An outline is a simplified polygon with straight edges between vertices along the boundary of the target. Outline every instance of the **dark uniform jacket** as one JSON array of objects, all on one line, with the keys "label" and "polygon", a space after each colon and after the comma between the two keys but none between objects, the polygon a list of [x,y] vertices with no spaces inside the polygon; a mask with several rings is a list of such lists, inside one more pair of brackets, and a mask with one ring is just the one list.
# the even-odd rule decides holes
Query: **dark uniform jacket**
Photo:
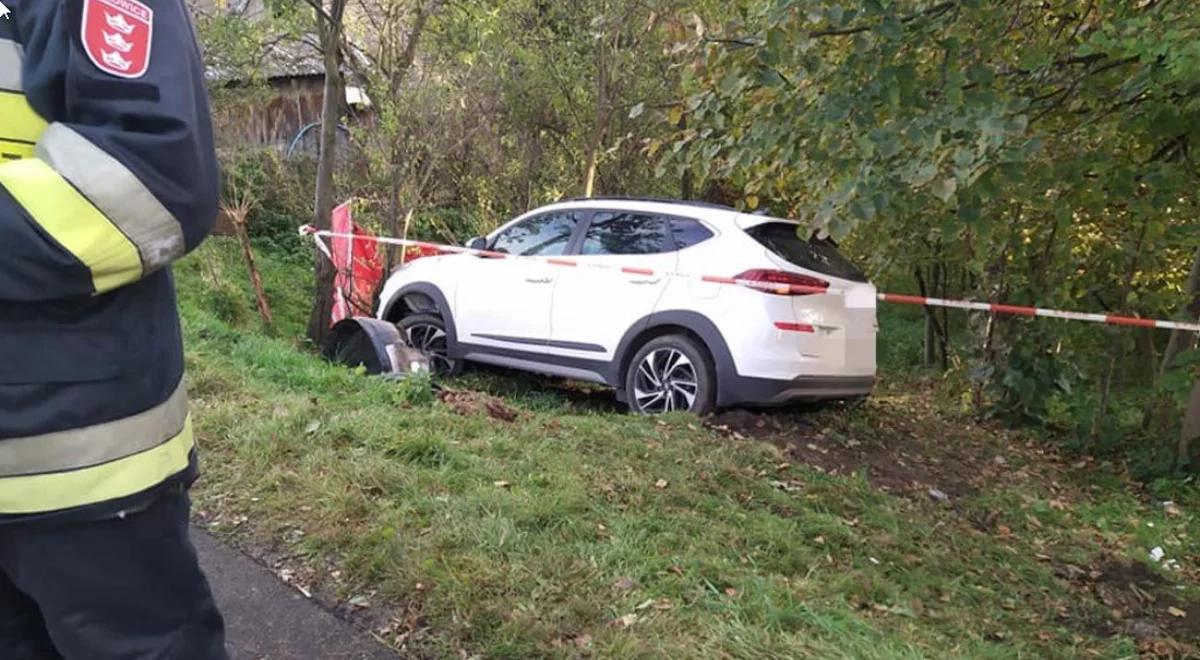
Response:
[{"label": "dark uniform jacket", "polygon": [[0,19],[0,522],[122,506],[189,477],[195,470],[194,446],[183,381],[181,334],[169,265],[204,240],[217,214],[218,177],[200,53],[182,0],[4,0],[12,15]]}]

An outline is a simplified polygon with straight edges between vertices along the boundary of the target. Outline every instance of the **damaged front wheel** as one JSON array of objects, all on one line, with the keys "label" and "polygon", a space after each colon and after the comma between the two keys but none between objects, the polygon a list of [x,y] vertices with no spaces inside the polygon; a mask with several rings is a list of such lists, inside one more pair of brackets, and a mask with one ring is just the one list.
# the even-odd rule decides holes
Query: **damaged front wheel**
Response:
[{"label": "damaged front wheel", "polygon": [[425,354],[429,361],[431,371],[437,376],[442,377],[458,375],[463,370],[461,361],[448,357],[448,338],[443,320],[438,316],[430,314],[415,314],[403,318],[398,324],[401,334],[409,346]]}]

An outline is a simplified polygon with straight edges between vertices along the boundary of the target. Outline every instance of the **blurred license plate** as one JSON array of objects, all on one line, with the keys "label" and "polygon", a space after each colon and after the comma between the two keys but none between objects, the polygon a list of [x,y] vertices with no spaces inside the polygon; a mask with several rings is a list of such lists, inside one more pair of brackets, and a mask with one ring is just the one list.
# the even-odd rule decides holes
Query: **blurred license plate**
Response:
[{"label": "blurred license plate", "polygon": [[868,285],[851,287],[846,294],[846,308],[873,309],[876,307],[877,300],[874,288]]}]

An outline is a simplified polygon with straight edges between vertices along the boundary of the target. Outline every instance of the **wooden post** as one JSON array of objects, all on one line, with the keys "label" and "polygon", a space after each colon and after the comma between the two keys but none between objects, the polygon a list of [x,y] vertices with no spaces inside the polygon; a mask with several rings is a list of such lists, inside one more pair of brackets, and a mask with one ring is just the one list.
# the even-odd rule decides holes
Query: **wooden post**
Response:
[{"label": "wooden post", "polygon": [[273,317],[260,274],[256,266],[247,226],[247,218],[253,203],[249,196],[245,196],[231,204],[222,204],[223,211],[233,220],[256,299],[257,308],[264,324],[268,328],[273,327]]}]

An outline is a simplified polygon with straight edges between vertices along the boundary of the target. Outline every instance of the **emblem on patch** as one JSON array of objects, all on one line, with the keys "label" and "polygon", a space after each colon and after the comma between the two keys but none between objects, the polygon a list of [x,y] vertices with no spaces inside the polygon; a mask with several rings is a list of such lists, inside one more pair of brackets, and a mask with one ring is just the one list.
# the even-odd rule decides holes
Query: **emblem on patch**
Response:
[{"label": "emblem on patch", "polygon": [[150,62],[153,28],[153,10],[145,4],[136,0],[84,0],[82,24],[82,41],[85,51],[95,66],[106,73],[123,78],[139,78],[147,72]]}]

